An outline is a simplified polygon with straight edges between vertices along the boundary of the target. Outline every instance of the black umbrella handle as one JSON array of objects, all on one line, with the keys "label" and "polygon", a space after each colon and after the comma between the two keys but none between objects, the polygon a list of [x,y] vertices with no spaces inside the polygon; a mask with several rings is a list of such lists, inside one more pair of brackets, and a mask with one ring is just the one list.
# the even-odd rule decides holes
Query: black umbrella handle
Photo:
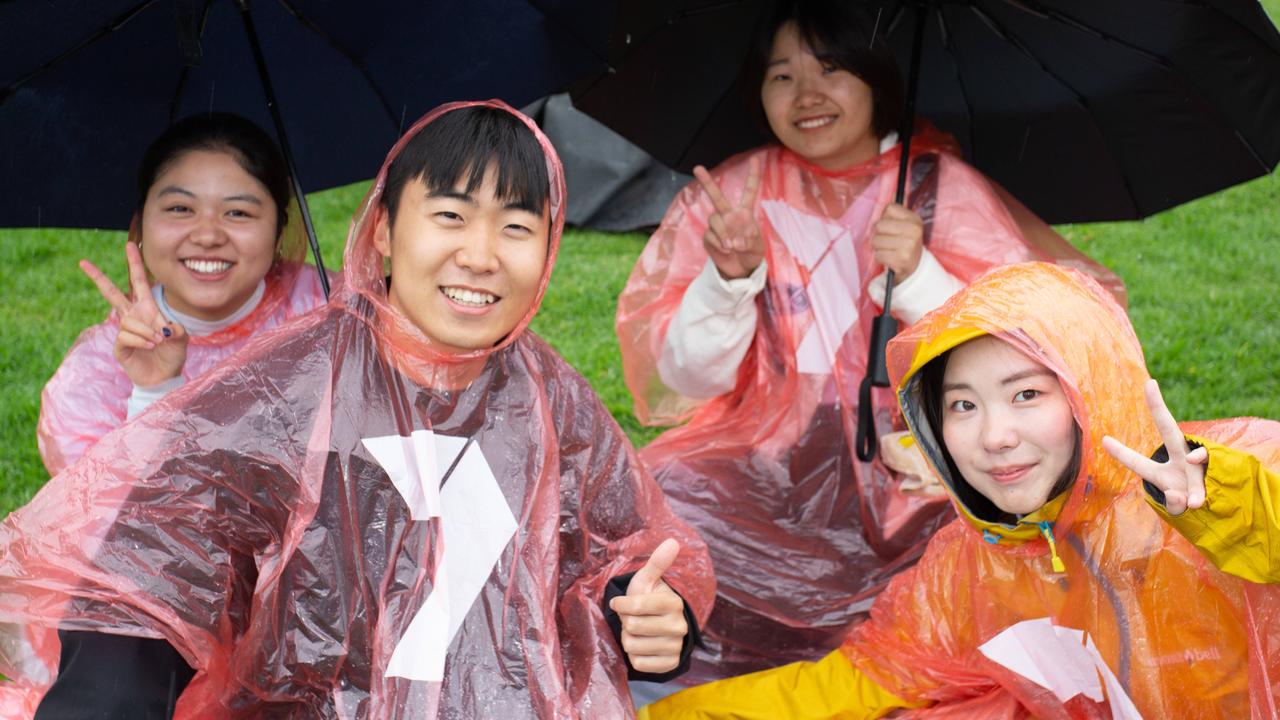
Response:
[{"label": "black umbrella handle", "polygon": [[251,16],[249,0],[236,0],[240,10],[249,44],[252,51],[269,110],[289,172],[294,194],[297,200],[325,299],[329,299],[330,287],[306,198],[302,188],[293,154],[290,147],[274,90]]},{"label": "black umbrella handle", "polygon": [[[885,294],[881,314],[873,319],[865,376],[860,386],[858,420],[854,449],[860,461],[869,462],[876,456],[878,442],[874,424],[874,409],[872,405],[871,387],[890,387],[886,358],[887,343],[898,331],[897,321],[890,314],[895,275],[892,270],[887,270]],[[917,16],[914,30],[912,52],[903,122],[900,131],[900,160],[895,195],[895,204],[905,204],[911,142],[913,133],[923,37],[929,1],[925,0],[916,5]]]}]

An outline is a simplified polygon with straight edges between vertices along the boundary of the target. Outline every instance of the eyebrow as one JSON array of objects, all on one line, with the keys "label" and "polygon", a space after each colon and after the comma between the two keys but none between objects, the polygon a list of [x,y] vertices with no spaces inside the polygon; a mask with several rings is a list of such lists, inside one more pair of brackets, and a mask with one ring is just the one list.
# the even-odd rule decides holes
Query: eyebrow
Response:
[{"label": "eyebrow", "polygon": [[771,68],[775,66],[789,63],[789,57],[784,57],[768,62],[765,69]]},{"label": "eyebrow", "polygon": [[[1046,367],[1036,367],[1017,372],[1004,378],[1000,382],[1001,385],[1007,385],[1033,377],[1050,376],[1056,375]],[[945,392],[956,390],[972,390],[972,386],[966,383],[947,383],[943,382],[942,391]]]},{"label": "eyebrow", "polygon": [[196,197],[194,193],[179,186],[168,186],[157,192],[157,197],[162,197],[167,194],[178,194],[189,197],[194,198]]},{"label": "eyebrow", "polygon": [[249,194],[238,194],[223,198],[223,202],[246,202],[260,206],[263,204],[261,199],[256,196]]},{"label": "eyebrow", "polygon": [[460,201],[472,206],[479,205],[472,195],[468,193],[455,191],[451,189],[443,189],[436,191],[428,191],[426,197],[431,198],[451,199]]}]

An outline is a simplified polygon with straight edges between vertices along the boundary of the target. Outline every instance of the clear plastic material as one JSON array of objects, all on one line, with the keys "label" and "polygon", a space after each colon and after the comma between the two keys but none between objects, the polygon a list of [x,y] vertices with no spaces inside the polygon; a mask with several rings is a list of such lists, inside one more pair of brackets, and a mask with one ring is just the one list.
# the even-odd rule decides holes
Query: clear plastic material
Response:
[{"label": "clear plastic material", "polygon": [[[1280,669],[1280,586],[1250,583],[1223,572],[1149,505],[1140,479],[1101,450],[1101,437],[1109,434],[1134,449],[1150,452],[1163,444],[1143,399],[1143,383],[1148,378],[1140,345],[1124,313],[1100,286],[1073,272],[1043,263],[995,270],[894,340],[889,347],[890,370],[909,416],[918,417],[918,392],[904,375],[975,331],[1000,337],[1055,371],[1067,392],[1082,435],[1082,471],[1051,527],[1065,572],[1055,572],[1046,539],[991,542],[960,504],[961,519],[940,530],[917,565],[894,579],[878,599],[867,622],[855,628],[843,649],[854,665],[892,693],[909,701],[935,703],[914,717],[1120,718],[1127,703],[1145,718],[1262,718],[1275,716]],[[1280,469],[1280,422],[1244,418],[1183,424],[1184,431],[1256,456],[1263,468]],[[1052,652],[1039,672],[1025,672],[1016,662],[996,661],[992,639],[1019,633],[1047,638],[1045,628],[1074,641],[1074,652]],[[1082,686],[1116,680],[1103,694],[1056,695],[1048,689],[1073,673]],[[1084,653],[1091,644],[1107,668],[1072,667],[1070,656]],[[1023,646],[1027,658],[1035,656],[1038,641]],[[919,437],[927,449],[935,444],[930,433]]]},{"label": "clear plastic material", "polygon": [[[563,226],[564,179],[554,150],[522,115],[546,150],[551,186],[552,238],[539,296],[514,332],[492,349],[444,355],[387,302],[383,260],[371,243],[388,219],[379,201],[385,183],[385,164],[353,224],[345,257],[344,283],[328,306],[252,341],[233,359],[171,394],[99,443],[0,527],[0,672],[22,683],[48,670],[51,626],[167,638],[198,671],[178,703],[179,717],[407,718],[631,717],[625,664],[600,608],[604,584],[611,578],[635,570],[665,537],[676,537],[684,547],[665,579],[705,621],[715,587],[703,543],[669,509],[618,427],[584,380],[526,328],[545,290]],[[410,128],[406,139],[438,116],[469,103],[441,107]]]},{"label": "clear plastic material", "polygon": [[[690,678],[706,679],[750,671],[794,660],[815,660],[839,645],[847,624],[864,615],[872,599],[893,574],[917,559],[931,533],[953,515],[941,495],[903,493],[898,478],[879,461],[859,463],[852,451],[872,318],[879,312],[866,287],[883,270],[872,262],[871,228],[893,196],[901,149],[894,148],[866,163],[836,174],[812,165],[782,146],[757,149],[726,161],[712,173],[729,199],[742,196],[751,157],[760,159],[762,177],[755,215],[765,239],[769,281],[756,300],[760,320],[733,390],[705,402],[683,396],[663,384],[657,371],[668,326],[689,284],[708,262],[702,239],[714,207],[696,182],[680,193],[637,263],[618,303],[617,324],[626,378],[640,420],[650,424],[687,423],[662,435],[641,451],[641,458],[667,494],[674,509],[702,533],[712,552],[718,583],[717,605],[704,635],[709,645]],[[1115,276],[1077,251],[1015,203],[1013,214],[991,182],[953,155],[950,141],[924,127],[913,140],[908,205],[924,218],[926,247],[950,274],[966,282],[991,266],[1033,259],[1053,259],[1089,268],[1115,288],[1123,288]],[[892,391],[877,388],[873,394],[879,433],[902,429]]]}]

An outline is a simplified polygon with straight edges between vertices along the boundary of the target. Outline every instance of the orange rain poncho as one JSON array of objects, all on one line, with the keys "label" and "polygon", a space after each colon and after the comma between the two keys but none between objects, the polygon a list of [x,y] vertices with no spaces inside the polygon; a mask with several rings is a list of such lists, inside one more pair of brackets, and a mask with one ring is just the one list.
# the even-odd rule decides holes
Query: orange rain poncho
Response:
[{"label": "orange rain poncho", "polygon": [[[75,463],[98,439],[125,423],[127,403],[134,386],[113,355],[114,343],[119,331],[120,316],[113,310],[105,321],[84,329],[43,391],[37,437],[42,459],[52,477]],[[188,383],[246,345],[255,335],[276,327],[323,304],[324,296],[316,270],[299,262],[281,261],[266,276],[263,296],[253,311],[230,327],[207,335],[191,336],[182,375]]]},{"label": "orange rain poncho", "polygon": [[1276,717],[1280,702],[1280,585],[1280,432],[1280,422],[1246,419],[1184,423],[1184,431],[1208,448],[1205,506],[1171,518],[1149,498],[1141,480],[1101,449],[1101,437],[1109,434],[1132,448],[1155,450],[1162,442],[1142,396],[1146,372],[1141,348],[1126,317],[1099,286],[1074,272],[1041,263],[994,270],[889,344],[889,365],[912,429],[936,468],[944,467],[933,432],[920,407],[918,369],[945,351],[979,335],[994,334],[1055,372],[1068,396],[1082,439],[1081,470],[1072,488],[1014,526],[982,522],[955,496],[951,474],[940,472],[961,517],[936,534],[918,565],[896,577],[876,601],[868,621],[854,628],[843,647],[818,663],[801,663],[696,688],[651,708],[650,719],[876,717],[894,707],[918,706],[906,716],[937,718],[1170,718],[1238,720]]},{"label": "orange rain poncho", "polygon": [[[882,269],[872,262],[871,229],[893,196],[901,146],[838,174],[820,169],[780,146],[748,152],[724,163],[712,173],[729,199],[741,196],[751,158],[759,158],[763,172],[755,216],[766,244],[767,284],[755,301],[760,319],[732,391],[700,403],[665,386],[657,371],[668,327],[690,283],[709,260],[701,240],[714,207],[696,182],[679,195],[641,256],[618,303],[617,326],[626,378],[642,423],[689,422],[664,434],[640,451],[642,460],[666,493],[673,508],[702,534],[712,552],[718,583],[717,605],[703,636],[712,652],[698,655],[692,677],[707,679],[819,656],[838,645],[848,624],[864,613],[889,578],[918,557],[929,535],[952,515],[940,495],[907,495],[880,460],[861,464],[853,455],[860,381],[864,377],[871,320],[879,311],[866,286]],[[949,273],[965,282],[990,267],[1038,257],[1085,267],[1121,294],[1122,287],[1115,275],[1071,249],[1063,239],[953,154],[947,138],[924,128],[913,141],[909,203],[925,222],[925,246]],[[895,403],[889,389],[875,389],[874,404],[881,434],[895,428]]]},{"label": "orange rain poncho", "polygon": [[[39,654],[58,619],[62,628],[166,638],[198,672],[178,702],[178,717],[405,718],[630,717],[624,657],[607,625],[601,605],[605,582],[633,570],[667,536],[684,546],[665,579],[704,620],[715,588],[705,548],[687,526],[673,516],[620,430],[583,379],[527,328],[546,289],[563,225],[564,178],[553,148],[530,121],[519,116],[535,133],[547,154],[553,218],[548,260],[536,301],[514,331],[494,348],[446,356],[386,301],[383,260],[371,243],[387,216],[379,200],[385,181],[385,164],[350,231],[342,286],[328,306],[253,341],[231,360],[164,398],[98,444],[0,527],[0,671],[12,679],[38,678],[50,661]],[[391,151],[388,162],[435,116],[468,104],[446,105],[419,121]]]}]

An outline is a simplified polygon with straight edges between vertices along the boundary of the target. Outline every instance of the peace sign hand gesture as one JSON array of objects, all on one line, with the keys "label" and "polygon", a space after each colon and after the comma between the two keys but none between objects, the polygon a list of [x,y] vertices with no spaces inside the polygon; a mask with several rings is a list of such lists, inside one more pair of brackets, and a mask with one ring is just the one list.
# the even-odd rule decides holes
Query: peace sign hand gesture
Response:
[{"label": "peace sign hand gesture", "polygon": [[751,274],[762,262],[764,255],[764,242],[754,215],[754,208],[759,189],[761,176],[760,158],[754,156],[750,161],[748,174],[742,195],[736,204],[730,203],[715,180],[705,168],[699,165],[694,168],[694,175],[710,198],[716,211],[709,218],[708,227],[703,236],[703,243],[710,257],[724,279],[744,278]]},{"label": "peace sign hand gesture", "polygon": [[114,344],[114,357],[136,387],[151,387],[179,376],[184,365],[189,337],[181,324],[167,322],[154,301],[138,247],[132,241],[125,244],[131,285],[135,295],[132,299],[123,294],[101,270],[87,260],[80,260],[79,267],[94,283],[103,297],[120,315],[120,329]]},{"label": "peace sign hand gesture", "polygon": [[1171,515],[1178,515],[1188,509],[1197,509],[1205,503],[1205,476],[1208,452],[1203,446],[1188,452],[1184,436],[1164,401],[1157,382],[1149,378],[1144,387],[1144,393],[1149,410],[1165,444],[1169,458],[1166,463],[1157,462],[1129,448],[1114,438],[1106,435],[1102,441],[1104,449],[1123,465],[1164,492],[1166,508]]}]

